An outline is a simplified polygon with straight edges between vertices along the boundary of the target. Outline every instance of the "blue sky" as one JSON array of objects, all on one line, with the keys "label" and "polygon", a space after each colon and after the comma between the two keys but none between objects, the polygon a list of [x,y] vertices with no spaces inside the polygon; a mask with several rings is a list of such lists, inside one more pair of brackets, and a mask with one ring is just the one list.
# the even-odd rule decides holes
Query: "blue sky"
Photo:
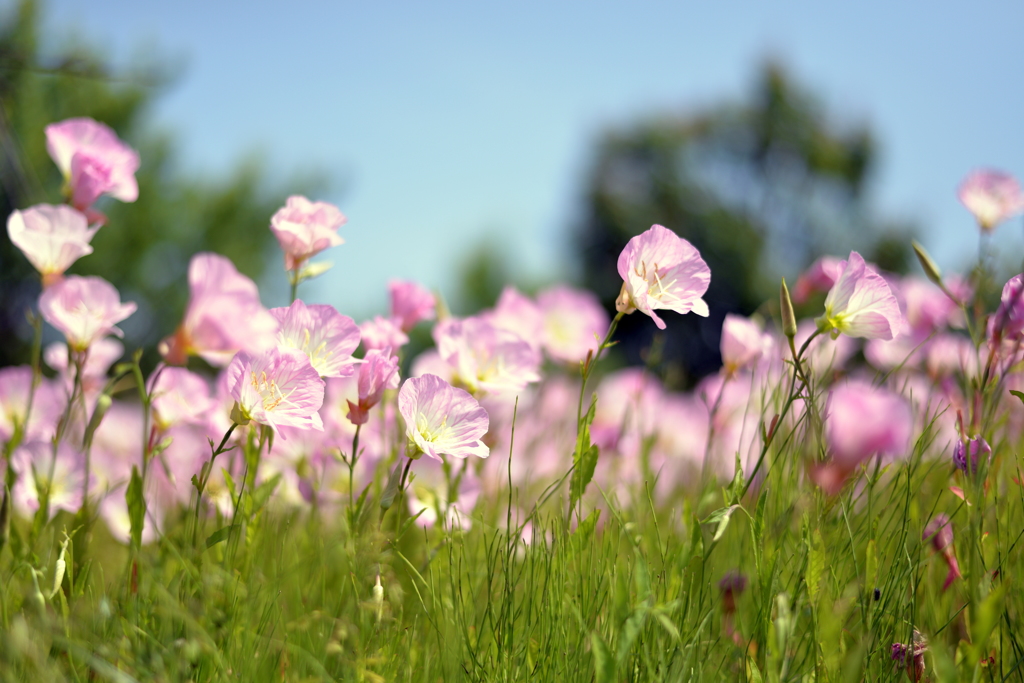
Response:
[{"label": "blue sky", "polygon": [[[512,271],[524,279],[560,280],[569,251],[567,229],[579,213],[582,178],[594,140],[603,130],[658,112],[684,112],[745,95],[764,57],[779,59],[843,124],[869,123],[883,152],[872,189],[878,214],[918,221],[921,239],[945,269],[965,267],[978,245],[971,218],[955,199],[956,184],[973,167],[990,166],[1024,177],[1023,3],[940,3],[702,2],[475,2],[313,3],[51,0],[44,14],[57,36],[73,32],[105,48],[119,65],[151,47],[182,65],[182,78],[155,106],[155,123],[176,133],[184,166],[215,176],[255,151],[281,179],[306,170],[325,172],[331,187],[321,198],[336,203],[350,219],[343,231],[347,244],[324,256],[337,263],[334,270],[300,292],[308,301],[329,302],[356,318],[382,310],[389,278],[412,278],[451,294],[459,255],[490,234],[504,246]],[[1001,227],[996,240],[1006,253],[1021,254],[1020,222]]]}]

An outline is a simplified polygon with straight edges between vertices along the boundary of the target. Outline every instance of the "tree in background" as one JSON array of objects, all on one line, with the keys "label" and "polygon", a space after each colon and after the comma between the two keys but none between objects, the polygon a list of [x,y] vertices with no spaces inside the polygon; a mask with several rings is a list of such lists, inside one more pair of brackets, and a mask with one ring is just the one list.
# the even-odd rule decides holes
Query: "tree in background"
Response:
[{"label": "tree in background", "polygon": [[[747,103],[729,103],[697,114],[660,116],[606,134],[598,143],[586,187],[584,215],[575,232],[577,250],[583,261],[584,285],[595,291],[610,310],[619,291],[615,260],[629,238],[659,222],[697,246],[713,274],[706,298],[712,317],[670,316],[661,351],[669,381],[681,385],[721,367],[717,341],[726,313],[751,314],[767,300],[776,300],[779,276],[793,277],[824,251],[844,256],[853,245],[884,269],[900,272],[909,264],[908,227],[882,223],[872,215],[865,191],[877,152],[869,131],[862,127],[845,128],[835,123],[812,96],[790,81],[781,68],[769,63],[761,71]],[[629,363],[639,363],[642,350],[651,347],[655,328],[635,316],[624,319],[618,334]]]},{"label": "tree in background", "polygon": [[[40,203],[60,203],[62,176],[46,152],[44,128],[49,123],[83,115],[106,123],[141,154],[142,164],[136,175],[139,187],[139,202],[128,204],[102,199],[101,209],[109,219],[92,241],[94,252],[71,267],[71,273],[100,275],[113,283],[125,299],[137,302],[139,311],[123,324],[127,348],[145,347],[148,362],[156,362],[155,343],[171,332],[181,317],[187,298],[186,273],[191,254],[208,249],[232,258],[240,271],[256,279],[262,274],[273,238],[268,228],[270,216],[293,192],[310,191],[315,181],[308,177],[289,184],[290,191],[269,187],[258,162],[243,163],[224,180],[212,182],[181,170],[175,158],[173,139],[146,128],[149,105],[172,82],[167,73],[154,65],[124,74],[111,74],[98,50],[87,46],[62,46],[57,54],[45,54],[41,46],[39,5],[32,0],[22,0],[0,27],[0,213],[5,219],[12,211]],[[35,305],[40,289],[37,274],[3,231],[0,245],[0,366],[27,362],[30,333],[24,314]]]}]

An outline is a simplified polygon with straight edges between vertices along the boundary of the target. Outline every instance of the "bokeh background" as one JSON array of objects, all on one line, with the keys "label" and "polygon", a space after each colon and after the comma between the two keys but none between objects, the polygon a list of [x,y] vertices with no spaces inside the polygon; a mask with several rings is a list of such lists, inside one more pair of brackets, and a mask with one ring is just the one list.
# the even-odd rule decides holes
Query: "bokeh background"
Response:
[{"label": "bokeh background", "polygon": [[[358,321],[384,311],[388,279],[415,279],[441,293],[456,313],[467,314],[493,302],[505,282],[529,291],[560,280],[590,287],[610,306],[619,286],[614,260],[628,238],[658,221],[696,244],[712,269],[711,317],[674,316],[657,346],[669,384],[684,385],[717,366],[718,331],[726,312],[753,313],[776,293],[779,275],[791,278],[821,253],[847,254],[851,247],[893,272],[915,268],[908,241],[916,236],[946,270],[969,270],[979,250],[976,227],[954,195],[959,180],[975,167],[994,167],[1024,178],[1024,95],[1022,87],[1024,4],[1005,2],[948,3],[680,2],[358,3],[27,1],[0,0],[0,207],[5,215],[38,202],[59,202],[60,176],[45,153],[44,125],[70,116],[91,116],[112,126],[142,157],[138,203],[101,205],[110,218],[73,272],[103,275],[140,308],[124,325],[127,347],[151,347],[175,327],[187,298],[185,274],[191,253],[209,249],[226,254],[258,282],[268,307],[288,303],[282,261],[268,228],[269,218],[291,193],[333,202],[349,217],[343,246],[323,255],[336,267],[299,291],[308,302],[329,303]],[[24,315],[39,293],[35,275],[4,234],[0,241],[0,365],[26,361],[29,332]],[[1000,227],[993,246],[1003,273],[1020,272],[1022,235],[1019,221]],[[626,319],[621,358],[635,363],[654,341],[650,321]]]}]

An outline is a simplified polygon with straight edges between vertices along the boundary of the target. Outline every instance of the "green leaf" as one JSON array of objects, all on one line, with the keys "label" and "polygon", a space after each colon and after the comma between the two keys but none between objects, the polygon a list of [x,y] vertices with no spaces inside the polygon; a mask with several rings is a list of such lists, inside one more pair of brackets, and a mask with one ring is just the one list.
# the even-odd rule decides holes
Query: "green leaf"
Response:
[{"label": "green leaf", "polygon": [[868,543],[866,551],[866,580],[865,591],[871,593],[877,585],[878,571],[878,567],[877,546],[875,540],[871,539]]},{"label": "green leaf", "polygon": [[763,683],[763,678],[759,669],[754,659],[747,657],[747,668],[748,680],[752,683]]},{"label": "green leaf", "polygon": [[971,635],[974,652],[973,656],[975,661],[982,659],[987,651],[988,640],[1001,614],[1003,608],[1002,603],[1006,592],[1007,584],[1004,583],[990,593],[982,602],[976,613],[971,629]]},{"label": "green leaf", "polygon": [[594,509],[587,517],[584,521],[580,523],[575,532],[581,543],[585,545],[593,535],[600,515],[600,509]]},{"label": "green leaf", "polygon": [[1015,396],[1019,399],[1024,403],[1024,392],[1023,392],[1016,390],[1012,390],[1012,389],[1008,392]]},{"label": "green leaf", "polygon": [[591,644],[595,670],[595,683],[615,683],[616,677],[616,663],[604,642],[596,632],[592,632],[591,637]]},{"label": "green leaf", "polygon": [[592,444],[574,469],[570,485],[570,505],[573,506],[581,499],[593,477],[598,459],[599,453],[598,446]]},{"label": "green leaf", "polygon": [[701,524],[710,524],[717,523],[717,527],[712,539],[712,544],[717,543],[724,534],[728,526],[732,515],[735,510],[741,507],[738,503],[730,506],[713,511]]},{"label": "green leaf", "polygon": [[257,513],[266,503],[282,479],[282,475],[278,473],[266,481],[260,484],[252,495],[253,501],[253,514]]},{"label": "green leaf", "polygon": [[628,617],[624,623],[620,633],[617,654],[617,663],[620,665],[625,662],[633,645],[643,628],[645,624],[647,616],[647,607],[637,609]]},{"label": "green leaf", "polygon": [[231,525],[220,528],[211,534],[206,541],[206,548],[208,549],[221,542],[226,540],[234,530],[238,529],[240,525]]},{"label": "green leaf", "polygon": [[146,511],[146,506],[143,489],[143,483],[137,467],[133,465],[130,481],[126,491],[126,501],[128,509],[130,524],[130,532],[132,543],[138,548],[141,544],[141,538],[143,530]]},{"label": "green leaf", "polygon": [[643,602],[647,600],[651,594],[651,590],[650,577],[646,560],[638,550],[635,550],[635,560],[634,579],[636,587],[638,601]]}]

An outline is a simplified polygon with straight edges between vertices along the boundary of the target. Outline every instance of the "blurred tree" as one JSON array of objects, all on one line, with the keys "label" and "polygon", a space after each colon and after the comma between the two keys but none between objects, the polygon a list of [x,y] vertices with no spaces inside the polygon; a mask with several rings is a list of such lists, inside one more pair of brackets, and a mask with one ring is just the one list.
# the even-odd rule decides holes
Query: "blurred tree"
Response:
[{"label": "blurred tree", "polygon": [[[126,348],[145,347],[148,363],[156,362],[154,345],[177,325],[188,297],[186,274],[191,255],[208,249],[228,256],[242,272],[256,279],[264,269],[272,237],[268,227],[270,217],[290,193],[268,186],[260,165],[253,160],[242,164],[224,180],[213,182],[179,170],[172,140],[147,128],[148,105],[172,82],[168,70],[150,64],[132,73],[112,74],[95,48],[62,44],[59,54],[46,54],[41,47],[39,6],[34,0],[22,0],[0,26],[0,216],[37,203],[60,203],[62,177],[46,151],[44,129],[47,124],[76,116],[89,116],[110,126],[141,155],[138,202],[127,204],[104,198],[98,206],[110,219],[91,241],[95,252],[76,263],[69,272],[99,275],[114,283],[124,300],[136,301],[139,310],[121,325],[126,334]],[[24,312],[34,306],[40,290],[37,274],[3,231],[0,250],[0,366],[27,361],[29,335]],[[309,193],[319,184],[312,178],[300,178],[288,185]]]},{"label": "blurred tree", "polygon": [[[667,374],[683,385],[720,367],[718,344],[723,317],[731,311],[748,315],[777,295],[780,274],[792,278],[822,252],[844,255],[853,247],[888,270],[903,271],[909,263],[909,239],[894,239],[893,232],[909,234],[908,228],[879,222],[871,216],[865,190],[875,156],[875,144],[867,128],[843,129],[830,120],[814,97],[792,83],[780,67],[770,62],[763,67],[747,103],[731,103],[694,114],[654,118],[606,134],[598,145],[586,187],[584,216],[576,231],[586,286],[594,290],[611,310],[621,283],[615,264],[628,239],[658,222],[695,244],[710,267],[713,278],[706,297],[711,317],[665,315],[668,327],[661,353]],[[632,364],[640,361],[642,350],[651,347],[656,327],[641,315],[627,317],[620,328],[621,347]]]}]

